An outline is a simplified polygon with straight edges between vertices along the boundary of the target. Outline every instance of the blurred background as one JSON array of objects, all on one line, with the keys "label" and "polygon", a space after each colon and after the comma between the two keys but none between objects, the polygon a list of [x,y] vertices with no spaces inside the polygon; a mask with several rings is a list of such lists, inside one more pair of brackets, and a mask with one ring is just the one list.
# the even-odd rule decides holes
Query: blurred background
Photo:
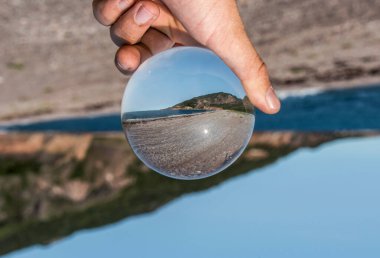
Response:
[{"label": "blurred background", "polygon": [[223,173],[203,180],[187,182],[166,178],[149,170],[135,157],[124,138],[120,124],[120,102],[128,78],[118,72],[113,63],[116,48],[110,40],[108,29],[98,24],[92,16],[91,1],[25,0],[0,0],[0,254],[9,257],[63,257],[79,255],[122,257],[129,254],[135,257],[303,257],[380,257],[380,211],[377,204],[380,192],[376,184],[379,180],[380,130],[380,2],[376,0],[338,0],[328,1],[306,0],[237,0],[248,34],[268,66],[273,84],[283,102],[283,110],[277,116],[266,116],[258,111],[256,129],[247,149],[236,163]]}]

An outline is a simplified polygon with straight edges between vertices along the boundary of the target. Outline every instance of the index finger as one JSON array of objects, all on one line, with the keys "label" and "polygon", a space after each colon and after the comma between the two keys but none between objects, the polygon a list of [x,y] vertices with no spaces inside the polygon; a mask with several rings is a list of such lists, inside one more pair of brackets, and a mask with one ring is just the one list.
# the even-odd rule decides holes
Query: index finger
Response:
[{"label": "index finger", "polygon": [[93,12],[95,17],[97,21],[106,26],[108,26],[112,24],[127,10],[138,0],[93,0]]}]

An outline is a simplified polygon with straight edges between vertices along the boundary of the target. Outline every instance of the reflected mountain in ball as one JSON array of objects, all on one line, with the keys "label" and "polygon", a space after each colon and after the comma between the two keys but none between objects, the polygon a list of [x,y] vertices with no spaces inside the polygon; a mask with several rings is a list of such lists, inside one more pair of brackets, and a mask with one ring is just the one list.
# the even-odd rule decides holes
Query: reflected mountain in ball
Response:
[{"label": "reflected mountain in ball", "polygon": [[253,107],[247,98],[240,82],[231,70],[212,52],[206,49],[190,47],[182,47],[170,50],[157,55],[142,64],[130,80],[125,91],[122,104],[122,125],[128,141],[135,153],[147,166],[164,175],[179,179],[197,179],[210,176],[221,171],[233,163],[240,155],[246,146],[252,134],[255,120]]}]

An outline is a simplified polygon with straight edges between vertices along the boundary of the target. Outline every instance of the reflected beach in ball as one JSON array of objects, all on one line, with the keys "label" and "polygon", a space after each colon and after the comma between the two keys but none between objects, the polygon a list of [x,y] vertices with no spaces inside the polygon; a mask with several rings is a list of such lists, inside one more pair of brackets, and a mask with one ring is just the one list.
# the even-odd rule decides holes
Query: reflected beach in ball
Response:
[{"label": "reflected beach in ball", "polygon": [[245,93],[240,81],[227,65],[216,55],[211,51],[203,48],[191,47],[178,47],[155,55],[142,64],[129,80],[123,96],[121,117],[123,129],[130,146],[138,157],[151,169],[161,174],[178,179],[198,179],[207,177],[222,171],[234,162],[241,154],[250,140],[253,130],[255,121],[254,110]]}]

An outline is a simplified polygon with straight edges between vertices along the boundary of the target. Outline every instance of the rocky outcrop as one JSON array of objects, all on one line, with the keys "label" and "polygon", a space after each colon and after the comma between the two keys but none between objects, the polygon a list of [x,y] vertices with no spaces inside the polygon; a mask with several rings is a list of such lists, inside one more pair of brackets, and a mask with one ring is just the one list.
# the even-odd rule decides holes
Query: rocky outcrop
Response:
[{"label": "rocky outcrop", "polygon": [[356,133],[309,133],[286,132],[282,133],[256,133],[242,156],[227,171],[203,180],[193,181],[182,181],[170,179],[152,172],[135,157],[125,141],[124,136],[117,134],[76,135],[62,134],[14,134],[0,135],[0,254],[32,245],[47,243],[58,238],[64,237],[80,229],[96,227],[115,222],[133,215],[149,212],[186,193],[205,190],[233,177],[270,164],[299,148],[306,147],[315,147],[323,143],[344,137],[363,136],[370,134]]},{"label": "rocky outcrop", "polygon": [[[222,92],[217,93],[209,94],[196,97],[177,104],[169,109],[179,109],[186,110],[191,109],[214,110],[219,110],[223,109],[230,110],[243,111],[244,113],[247,109],[250,109],[249,101],[244,101],[231,94]],[[247,107],[244,106],[248,104]]]}]

